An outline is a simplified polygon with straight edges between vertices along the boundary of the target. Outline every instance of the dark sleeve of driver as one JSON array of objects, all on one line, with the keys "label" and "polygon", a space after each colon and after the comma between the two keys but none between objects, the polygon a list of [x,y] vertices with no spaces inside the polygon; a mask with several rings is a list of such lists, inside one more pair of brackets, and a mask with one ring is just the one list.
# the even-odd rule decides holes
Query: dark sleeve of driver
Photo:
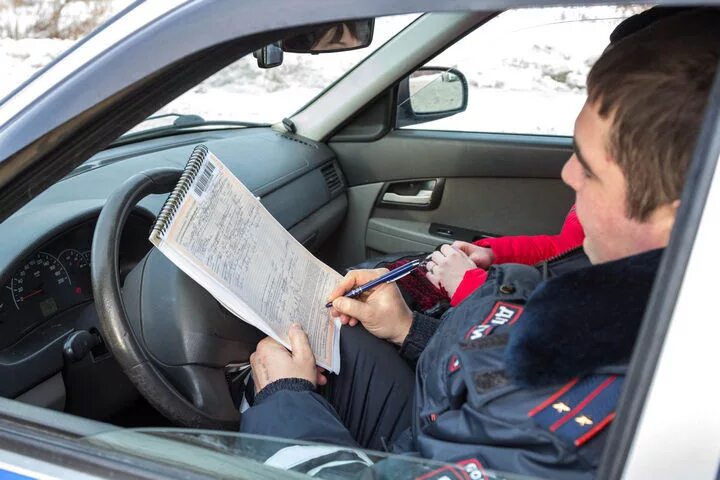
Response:
[{"label": "dark sleeve of driver", "polygon": [[436,318],[413,312],[413,321],[410,329],[399,351],[400,355],[413,367],[416,365],[417,361],[437,329],[439,327],[441,320]]},{"label": "dark sleeve of driver", "polygon": [[334,444],[355,447],[359,446],[345,427],[328,401],[314,391],[313,384],[305,380],[293,379],[283,379],[270,384],[258,393],[253,406],[241,414],[240,432],[281,438]]}]

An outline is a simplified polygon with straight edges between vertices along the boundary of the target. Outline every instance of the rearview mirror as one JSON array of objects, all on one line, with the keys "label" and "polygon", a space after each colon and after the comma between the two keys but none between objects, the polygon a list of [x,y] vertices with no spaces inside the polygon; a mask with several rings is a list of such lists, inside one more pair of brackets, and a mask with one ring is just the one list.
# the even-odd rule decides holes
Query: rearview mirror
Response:
[{"label": "rearview mirror", "polygon": [[283,39],[282,46],[283,51],[294,53],[309,53],[313,54],[344,51],[367,47],[372,42],[374,27],[374,19],[347,21],[321,25],[306,33]]},{"label": "rearview mirror", "polygon": [[314,54],[346,51],[364,48],[371,44],[374,30],[374,19],[349,21],[320,25],[305,33],[291,36],[280,42],[273,43],[253,52],[253,56],[257,59],[258,66],[265,69],[280,66],[283,62],[283,52],[296,53],[307,53]]},{"label": "rearview mirror", "polygon": [[400,82],[398,93],[398,127],[402,127],[426,122],[448,117],[465,110],[468,102],[468,85],[465,77],[458,69],[439,67],[422,67]]}]

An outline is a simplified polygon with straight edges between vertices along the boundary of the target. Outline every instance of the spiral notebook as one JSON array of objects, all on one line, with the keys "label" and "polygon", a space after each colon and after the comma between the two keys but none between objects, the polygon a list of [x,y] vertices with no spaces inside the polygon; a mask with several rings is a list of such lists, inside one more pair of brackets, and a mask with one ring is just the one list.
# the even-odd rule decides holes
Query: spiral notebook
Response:
[{"label": "spiral notebook", "polygon": [[318,365],[337,373],[340,367],[339,350],[340,325],[325,308],[326,296],[343,277],[308,252],[263,206],[257,197],[241,183],[224,164],[202,144],[194,149],[177,185],[169,196],[154,225],[149,240],[177,266],[203,287],[233,314],[290,348],[287,336],[291,323],[300,323],[308,335]]}]

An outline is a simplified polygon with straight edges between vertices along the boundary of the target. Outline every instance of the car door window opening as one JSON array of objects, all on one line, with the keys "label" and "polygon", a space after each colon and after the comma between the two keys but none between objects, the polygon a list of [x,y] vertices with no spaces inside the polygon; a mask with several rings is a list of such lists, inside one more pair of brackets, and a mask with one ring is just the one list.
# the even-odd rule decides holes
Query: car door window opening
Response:
[{"label": "car door window opening", "polygon": [[[7,198],[0,233],[0,412],[12,450],[0,448],[0,463],[16,475],[67,477],[110,474],[184,476],[354,476],[365,471],[383,478],[544,478],[634,474],[687,471],[696,479],[716,473],[716,462],[696,441],[713,442],[685,413],[666,410],[673,379],[698,400],[701,413],[711,408],[712,381],[689,381],[709,372],[700,357],[720,360],[705,338],[694,343],[701,352],[686,352],[698,371],[681,378],[670,368],[690,342],[676,332],[686,323],[713,336],[717,328],[686,316],[699,293],[711,295],[692,250],[708,252],[709,221],[717,212],[705,204],[717,185],[717,98],[711,98],[681,201],[661,203],[641,220],[616,207],[640,187],[618,161],[602,162],[609,148],[628,149],[599,141],[616,124],[587,97],[586,77],[593,66],[611,62],[635,41],[655,48],[654,29],[688,18],[701,23],[717,17],[716,9],[650,9],[641,5],[554,6],[482,12],[455,5],[455,11],[397,15],[412,8],[373,1],[336,16],[333,4],[283,38],[256,18],[249,37],[228,38],[248,22],[246,5],[201,0],[153,6],[119,0],[109,2],[0,2],[0,60],[10,73],[0,85],[0,153],[0,197]],[[303,247],[358,285],[372,281],[366,270],[424,263],[396,284],[382,285],[357,297],[366,311],[336,316],[346,343],[339,377],[317,369],[296,350],[280,358],[260,332],[238,318],[148,242],[149,231],[195,146],[206,145]],[[364,315],[391,289],[401,306],[385,316],[398,319],[390,333],[378,333]],[[66,47],[98,52],[63,74],[59,58]],[[277,0],[269,25],[291,12],[307,14],[320,7]],[[664,459],[652,438],[662,435],[687,440]],[[610,34],[630,16],[630,36],[607,48]],[[470,436],[458,428],[458,412],[480,420]],[[543,238],[554,245],[540,253],[526,251],[528,238]],[[56,76],[57,83],[16,111],[11,109]],[[467,258],[463,273],[452,283],[442,270]],[[331,317],[345,311],[324,294],[319,303]],[[89,34],[95,24],[117,11],[119,15],[96,36]],[[112,95],[102,87],[116,76],[127,87]],[[245,261],[262,261],[263,239]],[[667,45],[668,59],[692,43]],[[720,424],[708,414],[705,427],[716,432]],[[124,75],[135,68],[141,77],[128,84]],[[702,265],[709,271],[718,263],[707,254]],[[186,31],[185,46],[167,41]],[[669,418],[662,430],[656,425],[662,411]],[[654,69],[641,61],[626,68]],[[128,55],[144,48],[147,58]]]}]

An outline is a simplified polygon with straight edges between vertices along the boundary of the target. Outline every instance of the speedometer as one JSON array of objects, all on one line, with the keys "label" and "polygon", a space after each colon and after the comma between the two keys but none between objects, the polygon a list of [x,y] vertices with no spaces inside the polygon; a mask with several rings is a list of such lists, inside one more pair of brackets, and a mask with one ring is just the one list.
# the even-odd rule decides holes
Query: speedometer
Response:
[{"label": "speedometer", "polygon": [[15,306],[14,306],[12,297],[10,293],[9,288],[2,287],[0,291],[0,328],[9,320],[11,316],[16,310]]},{"label": "speedometer", "polygon": [[37,311],[41,314],[43,318],[48,318],[57,312],[59,307],[58,301],[66,297],[71,288],[71,280],[63,265],[52,255],[41,252],[27,260],[25,264],[16,270],[11,282],[12,297],[16,307],[20,310],[29,313]]}]

